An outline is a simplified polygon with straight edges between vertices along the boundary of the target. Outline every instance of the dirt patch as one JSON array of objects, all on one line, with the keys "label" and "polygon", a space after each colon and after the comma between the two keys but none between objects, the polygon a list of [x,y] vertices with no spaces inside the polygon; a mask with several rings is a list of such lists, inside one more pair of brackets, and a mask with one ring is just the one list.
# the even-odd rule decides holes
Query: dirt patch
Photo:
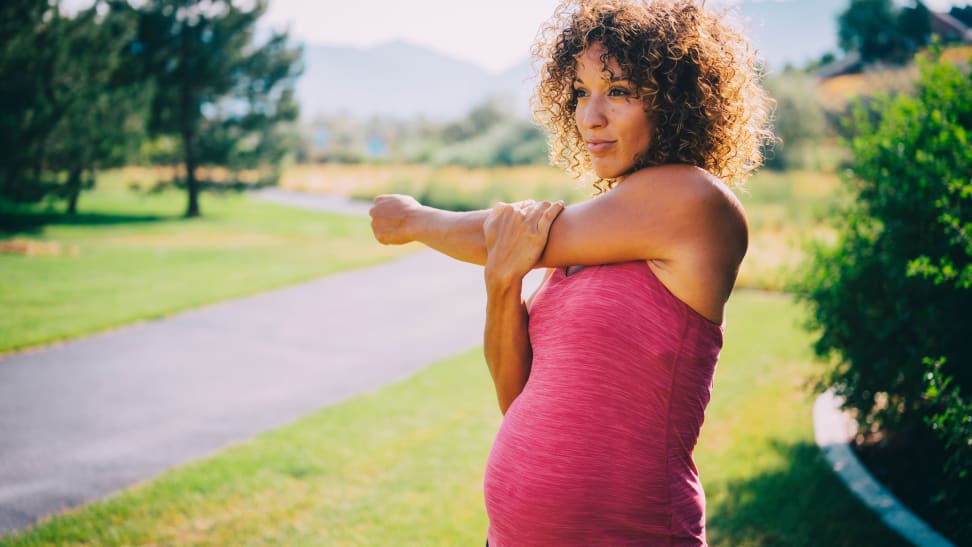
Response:
[{"label": "dirt patch", "polygon": [[77,246],[67,246],[54,241],[46,241],[23,238],[15,238],[0,241],[0,253],[5,254],[14,254],[30,256],[59,256],[63,255],[76,256],[80,253]]}]

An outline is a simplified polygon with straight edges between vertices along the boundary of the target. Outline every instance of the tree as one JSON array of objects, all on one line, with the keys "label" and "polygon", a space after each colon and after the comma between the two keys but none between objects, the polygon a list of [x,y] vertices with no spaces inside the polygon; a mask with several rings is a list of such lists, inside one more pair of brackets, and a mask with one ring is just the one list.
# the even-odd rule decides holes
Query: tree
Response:
[{"label": "tree", "polygon": [[36,201],[51,193],[59,193],[68,199],[68,212],[75,212],[84,174],[124,159],[126,147],[138,142],[139,121],[143,116],[139,109],[147,103],[143,85],[121,78],[127,53],[124,48],[134,34],[134,21],[116,16],[99,2],[71,17],[61,13],[57,6],[44,1],[20,0],[0,6],[0,29],[7,38],[0,49],[0,142],[4,152],[0,160],[0,193],[7,199],[23,202]]},{"label": "tree", "polygon": [[43,142],[54,123],[56,110],[48,99],[50,91],[49,78],[52,71],[52,57],[44,46],[54,42],[50,26],[44,23],[56,13],[56,9],[43,0],[10,0],[0,3],[0,150],[0,195],[7,199],[20,202],[39,200],[48,191],[41,182]]},{"label": "tree", "polygon": [[882,59],[895,47],[895,14],[893,8],[892,0],[851,0],[847,9],[838,16],[838,45],[846,52],[856,51],[861,55],[861,59],[865,62]]},{"label": "tree", "polygon": [[967,5],[963,7],[955,6],[950,9],[949,14],[966,25],[972,27],[972,5]]},{"label": "tree", "polygon": [[253,44],[254,24],[265,11],[266,1],[258,0],[249,8],[228,0],[147,0],[134,7],[139,16],[138,47],[144,50],[144,69],[155,85],[149,128],[154,135],[176,135],[181,142],[188,198],[186,217],[200,215],[197,169],[201,165],[226,165],[235,161],[247,166],[278,162],[284,152],[277,137],[279,123],[296,119],[297,107],[294,98],[295,81],[300,72],[301,50],[289,47],[286,33],[275,33],[262,45]]},{"label": "tree", "polygon": [[931,31],[930,11],[920,0],[916,0],[914,6],[897,9],[891,0],[851,0],[847,9],[838,16],[838,44],[845,52],[858,52],[863,62],[885,61],[895,63],[908,62],[915,51],[928,43]]},{"label": "tree", "polygon": [[908,56],[929,43],[931,35],[931,12],[923,2],[917,0],[913,7],[903,7],[899,13],[896,23],[898,33],[903,43],[903,49]]},{"label": "tree", "polygon": [[971,540],[972,500],[970,468],[972,419],[968,414],[968,397],[972,384],[972,339],[969,335],[968,310],[972,308],[972,188],[969,179],[972,168],[972,77],[948,62],[922,60],[915,94],[875,100],[868,110],[858,109],[852,125],[855,135],[850,144],[854,156],[849,184],[856,200],[835,219],[841,231],[837,246],[818,248],[797,291],[811,309],[811,326],[817,331],[816,354],[838,360],[823,381],[846,399],[846,406],[856,410],[862,430],[882,429],[888,441],[929,459],[936,454],[943,455],[946,477],[933,501],[935,515],[951,522],[945,526],[961,540]]},{"label": "tree", "polygon": [[59,186],[60,193],[67,199],[67,213],[75,214],[82,187],[92,185],[95,169],[123,164],[131,155],[142,140],[150,88],[143,82],[130,78],[131,51],[127,47],[133,39],[136,29],[134,19],[123,13],[108,11],[101,2],[69,18],[57,15],[48,22],[55,30],[57,41],[47,47],[55,54],[50,97],[59,114],[46,139],[45,154],[45,167],[52,172],[67,174],[65,183]]}]

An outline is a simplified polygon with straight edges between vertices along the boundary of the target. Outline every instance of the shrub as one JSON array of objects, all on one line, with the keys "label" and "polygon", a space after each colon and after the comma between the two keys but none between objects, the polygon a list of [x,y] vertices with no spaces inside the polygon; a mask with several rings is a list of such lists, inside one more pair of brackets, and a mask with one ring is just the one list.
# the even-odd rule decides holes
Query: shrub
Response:
[{"label": "shrub", "polygon": [[835,218],[841,235],[835,247],[817,247],[797,291],[811,308],[810,326],[820,333],[814,348],[819,356],[836,358],[822,383],[843,396],[865,430],[881,429],[889,439],[905,444],[930,438],[929,430],[936,432],[941,445],[922,449],[945,451],[946,476],[933,500],[927,500],[946,521],[945,531],[961,541],[972,540],[972,496],[969,491],[970,420],[968,403],[963,399],[972,387],[972,342],[967,315],[972,308],[972,180],[972,79],[961,68],[935,58],[919,60],[921,74],[913,95],[878,98],[867,108],[858,108],[850,126],[853,136],[850,145],[854,158],[846,180],[857,199]]}]

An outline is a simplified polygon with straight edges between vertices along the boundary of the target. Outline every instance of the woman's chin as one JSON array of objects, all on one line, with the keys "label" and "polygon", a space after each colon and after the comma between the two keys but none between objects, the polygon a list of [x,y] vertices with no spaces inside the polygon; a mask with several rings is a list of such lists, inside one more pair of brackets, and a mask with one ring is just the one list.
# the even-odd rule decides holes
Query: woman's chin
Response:
[{"label": "woman's chin", "polygon": [[636,163],[625,161],[618,161],[617,158],[605,157],[592,157],[592,168],[597,177],[603,180],[617,179],[625,176],[636,170]]},{"label": "woman's chin", "polygon": [[596,176],[601,179],[608,179],[613,178],[615,171],[603,165],[599,165],[595,160],[592,164],[593,171]]},{"label": "woman's chin", "polygon": [[606,180],[615,179],[620,177],[624,175],[627,171],[622,170],[615,168],[599,168],[595,165],[594,172],[599,179]]}]

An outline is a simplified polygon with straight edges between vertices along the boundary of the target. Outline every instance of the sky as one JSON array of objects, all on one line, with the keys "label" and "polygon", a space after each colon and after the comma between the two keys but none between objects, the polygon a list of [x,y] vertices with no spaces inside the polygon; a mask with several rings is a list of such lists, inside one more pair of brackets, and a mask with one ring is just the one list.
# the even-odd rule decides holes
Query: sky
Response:
[{"label": "sky", "polygon": [[470,61],[491,72],[500,72],[528,57],[530,45],[541,23],[553,13],[557,0],[271,0],[263,21],[277,28],[288,28],[291,36],[306,43],[368,47],[394,40],[401,40],[427,47],[465,61]]},{"label": "sky", "polygon": [[[263,23],[279,29],[289,29],[291,36],[306,43],[363,47],[369,47],[393,40],[401,40],[424,46],[459,59],[472,62],[491,72],[500,72],[527,58],[530,46],[541,23],[553,13],[557,0],[271,0]],[[810,3],[815,0],[715,0],[715,3],[763,2]],[[946,11],[953,2],[949,0],[925,0],[930,9]],[[819,55],[823,51],[813,51],[806,55]],[[805,59],[788,59],[798,63]]]}]

